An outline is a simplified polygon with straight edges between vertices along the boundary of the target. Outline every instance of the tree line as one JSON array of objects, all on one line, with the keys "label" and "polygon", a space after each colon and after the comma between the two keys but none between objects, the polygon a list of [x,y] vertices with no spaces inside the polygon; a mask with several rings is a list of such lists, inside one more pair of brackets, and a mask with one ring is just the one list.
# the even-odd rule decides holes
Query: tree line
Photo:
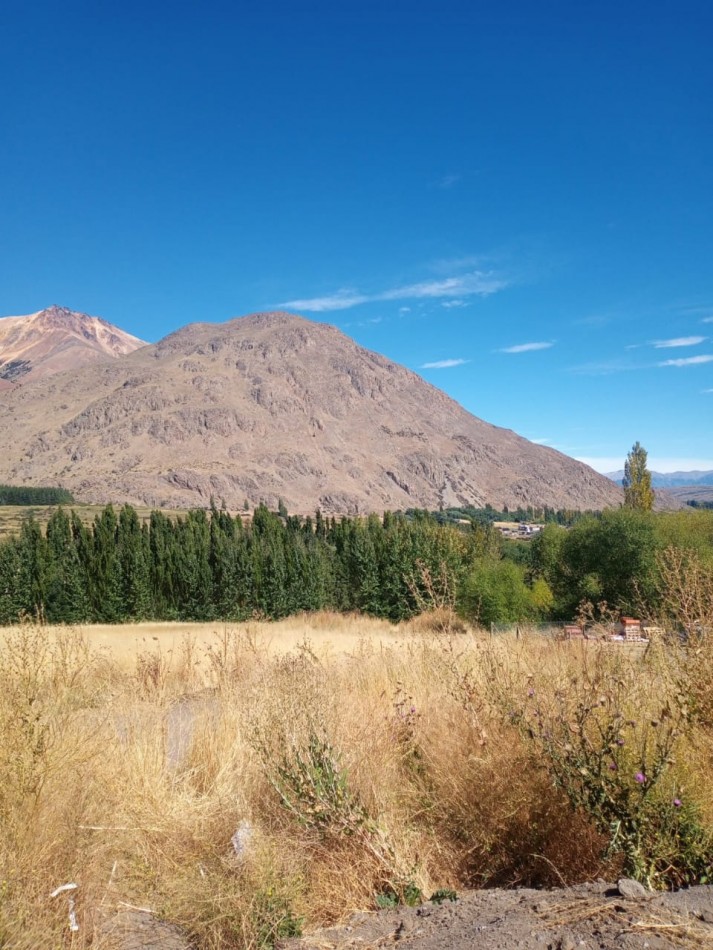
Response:
[{"label": "tree line", "polygon": [[87,526],[75,513],[57,509],[44,530],[33,517],[24,521],[19,535],[0,542],[0,623],[11,623],[23,616],[37,616],[51,623],[107,622],[112,623],[145,620],[241,620],[255,616],[277,619],[296,612],[327,609],[364,612],[397,621],[416,613],[430,578],[444,571],[456,584],[466,565],[479,557],[488,545],[484,533],[443,529],[427,516],[410,520],[398,515],[351,519],[282,517],[260,505],[247,524],[223,510],[196,510],[174,520],[155,510],[143,525],[129,504],[117,512],[110,504]]},{"label": "tree line", "polygon": [[69,505],[74,503],[74,498],[68,490],[58,487],[44,487],[0,485],[0,505],[7,506],[54,505]]},{"label": "tree line", "polygon": [[452,607],[472,622],[483,623],[573,618],[584,601],[634,614],[644,608],[654,615],[660,595],[659,554],[673,545],[713,570],[713,512],[701,510],[656,514],[627,507],[581,518],[569,530],[551,522],[531,542],[507,541],[491,526],[474,519],[456,525],[439,523],[437,516],[421,511],[356,518],[295,517],[258,507],[249,521],[216,508],[192,511],[175,519],[155,510],[144,524],[130,505],[117,511],[109,505],[89,524],[59,507],[44,530],[32,516],[24,522],[19,535],[0,541],[0,624],[12,623],[23,617],[36,617],[54,623],[116,623],[146,620],[242,620],[254,617],[278,619],[297,612],[318,610],[357,611],[399,622],[430,606]]}]

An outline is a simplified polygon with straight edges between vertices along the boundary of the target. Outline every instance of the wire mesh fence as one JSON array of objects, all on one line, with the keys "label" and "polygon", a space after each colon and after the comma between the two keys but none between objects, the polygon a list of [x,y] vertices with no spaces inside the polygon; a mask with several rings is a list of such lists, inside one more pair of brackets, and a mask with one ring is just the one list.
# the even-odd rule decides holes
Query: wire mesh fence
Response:
[{"label": "wire mesh fence", "polygon": [[540,623],[527,622],[509,623],[490,623],[490,637],[508,637],[519,640],[534,637],[542,637],[557,640],[606,640],[630,642],[648,642],[650,633],[660,628],[642,627],[626,632],[617,624],[588,628],[573,621],[551,621]]},{"label": "wire mesh fence", "polygon": [[529,637],[545,637],[555,639],[570,639],[576,637],[581,638],[585,636],[585,630],[574,622],[553,621],[544,623],[521,622],[517,623],[491,623],[490,628],[491,637],[512,637],[516,639],[523,639]]}]

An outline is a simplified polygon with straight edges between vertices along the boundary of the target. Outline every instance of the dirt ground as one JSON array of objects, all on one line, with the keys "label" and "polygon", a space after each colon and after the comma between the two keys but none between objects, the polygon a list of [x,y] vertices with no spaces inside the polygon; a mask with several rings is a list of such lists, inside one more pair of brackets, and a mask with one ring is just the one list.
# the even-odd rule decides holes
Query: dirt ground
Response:
[{"label": "dirt ground", "polygon": [[[463,892],[455,901],[427,902],[418,907],[357,913],[343,925],[317,931],[301,938],[284,939],[277,944],[278,950],[376,950],[397,945],[404,950],[703,950],[713,947],[713,886],[700,886],[672,893],[647,892],[634,882],[622,881],[617,884],[597,883],[547,891],[520,889],[497,889]],[[124,905],[105,917],[97,936],[102,950],[193,950],[190,940],[172,925],[160,920],[147,910]]]},{"label": "dirt ground", "polygon": [[373,913],[355,914],[347,924],[278,943],[280,950],[368,950],[396,945],[405,950],[564,950],[668,950],[672,948],[713,948],[713,886],[700,886],[672,893],[646,892],[633,882],[622,881],[618,884],[596,883],[549,891],[497,889],[465,892],[454,901],[446,900],[440,904],[429,902],[414,908],[401,907]]}]

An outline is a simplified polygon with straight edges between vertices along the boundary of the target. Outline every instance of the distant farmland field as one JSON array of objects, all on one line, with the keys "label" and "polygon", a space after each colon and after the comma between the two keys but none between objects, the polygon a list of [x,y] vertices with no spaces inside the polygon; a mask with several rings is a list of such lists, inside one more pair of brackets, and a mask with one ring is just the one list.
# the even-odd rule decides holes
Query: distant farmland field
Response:
[{"label": "distant farmland field", "polygon": [[[13,535],[18,534],[24,521],[32,517],[42,525],[46,525],[52,515],[58,509],[56,505],[41,505],[19,506],[6,505],[0,507],[0,539]],[[105,505],[74,504],[63,506],[68,511],[74,511],[84,523],[92,523],[97,515],[101,515]],[[148,522],[153,508],[134,506],[141,523]],[[186,510],[178,509],[161,509],[162,513],[172,519],[186,514]],[[115,505],[117,511],[122,505]]]}]

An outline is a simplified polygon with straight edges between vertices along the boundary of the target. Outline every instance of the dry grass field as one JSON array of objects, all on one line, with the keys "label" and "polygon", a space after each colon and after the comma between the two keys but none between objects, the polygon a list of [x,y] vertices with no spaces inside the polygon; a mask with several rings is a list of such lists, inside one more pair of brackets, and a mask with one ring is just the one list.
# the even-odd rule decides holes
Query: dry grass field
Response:
[{"label": "dry grass field", "polygon": [[[174,924],[198,948],[265,948],[301,930],[340,919],[353,909],[411,902],[445,888],[573,883],[641,865],[640,877],[661,886],[701,871],[713,823],[713,744],[705,697],[713,664],[699,656],[695,677],[686,657],[657,643],[643,656],[597,644],[491,640],[474,632],[444,633],[443,618],[425,617],[398,628],[365,618],[324,614],[270,624],[107,627],[57,630],[28,626],[2,631],[0,652],[0,945],[14,948],[61,947],[114,949],[129,946],[114,925],[128,911]],[[608,813],[591,804],[596,787],[625,805],[618,844],[606,855]]]},{"label": "dry grass field", "polygon": [[[0,540],[9,536],[19,534],[22,522],[32,517],[44,526],[57,509],[57,505],[32,505],[28,506],[12,505],[0,505]],[[72,504],[64,506],[67,511],[71,510],[76,512],[80,519],[87,524],[92,523],[97,515],[101,514],[105,505]],[[152,509],[147,507],[136,507],[137,515],[142,523],[149,521]],[[169,517],[174,518],[187,513],[183,510],[175,509],[162,509],[162,513]]]},{"label": "dry grass field", "polygon": [[[306,642],[322,656],[349,653],[360,648],[366,639],[376,649],[405,645],[412,641],[417,628],[406,624],[398,626],[378,619],[326,613],[294,616],[279,622],[255,621],[239,624],[216,622],[151,622],[109,625],[89,625],[76,628],[73,632],[80,635],[93,655],[102,657],[122,671],[134,671],[139,656],[148,653],[159,655],[168,677],[178,676],[183,669],[185,650],[190,649],[194,663],[206,674],[210,658],[218,647],[222,649],[238,640],[250,643],[253,649],[266,657],[293,652]],[[67,637],[67,628],[46,627],[46,635],[51,643]],[[0,628],[0,641],[17,634],[19,627]]]}]

